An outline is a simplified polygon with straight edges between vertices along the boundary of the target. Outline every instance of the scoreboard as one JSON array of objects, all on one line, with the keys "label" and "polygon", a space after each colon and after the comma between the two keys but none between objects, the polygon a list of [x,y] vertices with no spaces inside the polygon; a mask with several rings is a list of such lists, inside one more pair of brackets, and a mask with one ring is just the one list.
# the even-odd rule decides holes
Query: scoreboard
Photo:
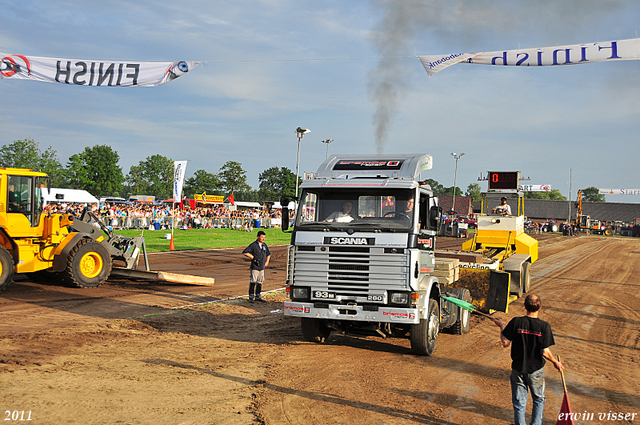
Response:
[{"label": "scoreboard", "polygon": [[488,191],[497,190],[513,190],[517,191],[519,188],[519,171],[513,172],[488,172]]}]

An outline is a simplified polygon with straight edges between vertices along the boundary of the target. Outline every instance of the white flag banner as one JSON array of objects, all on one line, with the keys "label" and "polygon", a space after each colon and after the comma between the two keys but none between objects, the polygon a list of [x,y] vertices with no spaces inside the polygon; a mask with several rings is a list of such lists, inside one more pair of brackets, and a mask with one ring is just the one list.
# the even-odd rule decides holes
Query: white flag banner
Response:
[{"label": "white flag banner", "polygon": [[174,161],[174,173],[173,192],[173,196],[174,202],[181,202],[181,197],[184,179],[187,163],[187,161]]},{"label": "white flag banner", "polygon": [[584,44],[548,47],[476,53],[460,53],[444,55],[438,55],[418,56],[429,77],[450,66],[459,63],[466,63],[503,66],[529,67],[582,64],[597,62],[617,60],[640,60],[640,38],[632,39],[590,43]]},{"label": "white flag banner", "polygon": [[535,192],[542,191],[549,192],[551,189],[551,185],[520,185],[520,190],[524,192]]},{"label": "white flag banner", "polygon": [[600,188],[599,190],[599,194],[620,195],[640,195],[640,189],[606,189]]},{"label": "white flag banner", "polygon": [[0,73],[3,78],[22,79],[76,85],[112,87],[156,86],[164,84],[181,76],[197,66],[201,62],[181,61],[170,62],[104,61],[40,57],[0,53]]}]

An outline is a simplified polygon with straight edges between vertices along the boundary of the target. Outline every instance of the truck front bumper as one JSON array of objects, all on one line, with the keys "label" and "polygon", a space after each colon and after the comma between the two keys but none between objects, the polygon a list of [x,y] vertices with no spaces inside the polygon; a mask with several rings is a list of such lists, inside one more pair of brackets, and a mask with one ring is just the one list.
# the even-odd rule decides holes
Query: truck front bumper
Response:
[{"label": "truck front bumper", "polygon": [[400,308],[384,306],[380,306],[377,311],[365,310],[363,306],[357,305],[349,305],[331,304],[327,307],[315,307],[314,303],[304,302],[284,301],[284,314],[288,316],[293,316],[334,320],[344,320],[366,322],[377,322],[411,324],[419,324],[419,313],[418,308]]}]

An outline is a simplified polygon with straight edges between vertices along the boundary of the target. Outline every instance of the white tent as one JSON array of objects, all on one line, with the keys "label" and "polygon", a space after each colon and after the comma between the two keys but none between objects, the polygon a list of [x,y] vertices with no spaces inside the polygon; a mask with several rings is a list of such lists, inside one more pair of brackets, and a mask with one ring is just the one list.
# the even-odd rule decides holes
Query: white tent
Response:
[{"label": "white tent", "polygon": [[[297,204],[293,201],[290,201],[288,205],[288,208],[291,210],[296,209]],[[273,207],[275,209],[281,209],[282,207],[283,206],[279,203],[281,202],[274,202]]]},{"label": "white tent", "polygon": [[260,203],[256,202],[249,202],[239,201],[235,201],[235,205],[241,207],[250,208],[261,209],[262,207],[262,205]]},{"label": "white tent", "polygon": [[99,203],[98,199],[85,190],[66,189],[58,188],[51,188],[49,193],[46,188],[43,191],[43,196],[45,203],[56,202],[63,203],[61,202],[70,203]]}]

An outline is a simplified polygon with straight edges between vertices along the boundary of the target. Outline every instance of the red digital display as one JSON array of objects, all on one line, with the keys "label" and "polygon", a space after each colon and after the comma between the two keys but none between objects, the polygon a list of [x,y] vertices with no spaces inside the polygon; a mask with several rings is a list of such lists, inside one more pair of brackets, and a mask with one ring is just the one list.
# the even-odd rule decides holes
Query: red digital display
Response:
[{"label": "red digital display", "polygon": [[489,172],[488,179],[489,181],[488,186],[488,190],[519,190],[519,172]]}]

